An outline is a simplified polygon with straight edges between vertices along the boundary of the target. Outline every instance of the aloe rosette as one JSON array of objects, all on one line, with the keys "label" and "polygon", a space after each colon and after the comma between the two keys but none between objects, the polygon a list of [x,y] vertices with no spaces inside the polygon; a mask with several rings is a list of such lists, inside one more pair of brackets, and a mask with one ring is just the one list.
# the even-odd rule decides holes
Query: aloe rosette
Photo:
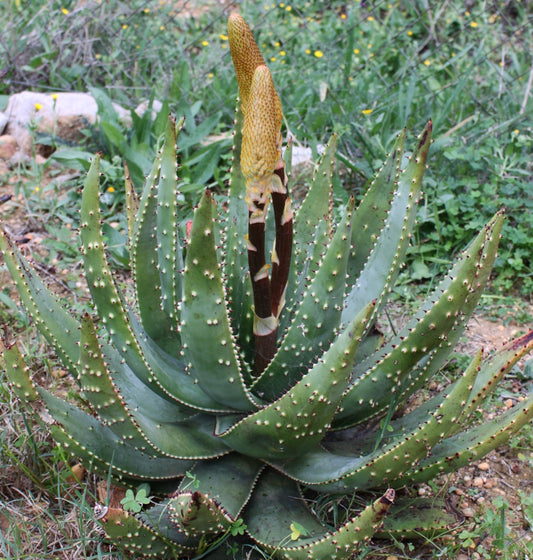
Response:
[{"label": "aloe rosette", "polygon": [[[217,202],[207,189],[196,209],[189,236],[180,229],[177,148],[181,123],[169,118],[164,141],[139,200],[126,173],[128,228],[134,302],[112,274],[101,229],[99,205],[99,156],[94,157],[83,191],[80,234],[87,282],[95,311],[76,319],[48,289],[3,230],[0,246],[25,308],[77,382],[81,399],[71,404],[34,383],[15,344],[3,352],[7,374],[14,391],[26,402],[42,402],[54,420],[51,435],[75,457],[127,487],[150,482],[154,496],[150,505],[137,515],[120,509],[104,509],[98,522],[125,553],[138,557],[189,557],[210,552],[225,536],[242,532],[269,552],[286,559],[346,559],[374,534],[443,529],[455,520],[438,501],[396,499],[395,490],[459,468],[503,443],[533,416],[532,396],[489,422],[477,423],[474,414],[504,375],[533,345],[532,331],[485,358],[480,351],[451,385],[416,408],[404,413],[406,400],[432,378],[450,355],[487,282],[496,254],[504,214],[498,213],[474,239],[407,325],[385,344],[372,328],[402,266],[414,223],[431,137],[431,122],[422,133],[404,170],[401,165],[405,132],[400,133],[391,152],[357,208],[351,199],[337,222],[333,220],[331,182],[336,137],[328,143],[302,205],[293,211],[281,143],[282,110],[272,77],[243,18],[234,14],[229,19],[229,39],[240,91],[229,196]],[[370,504],[332,527],[324,525],[307,504],[309,495],[352,495],[364,495]]]}]

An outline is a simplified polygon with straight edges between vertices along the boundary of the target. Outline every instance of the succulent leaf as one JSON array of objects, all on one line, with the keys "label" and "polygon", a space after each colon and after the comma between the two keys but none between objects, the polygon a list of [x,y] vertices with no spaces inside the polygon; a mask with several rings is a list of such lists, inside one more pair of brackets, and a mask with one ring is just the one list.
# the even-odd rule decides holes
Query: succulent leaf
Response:
[{"label": "succulent leaf", "polygon": [[332,451],[318,449],[280,465],[282,471],[291,477],[319,491],[336,492],[344,492],[350,490],[359,490],[386,485],[393,479],[400,478],[413,462],[439,441],[448,435],[466,403],[479,366],[480,356],[478,356],[458,381],[447,390],[439,405],[432,409],[420,423],[415,423],[404,431],[396,432],[389,442],[366,454],[348,455],[338,454]]},{"label": "succulent leaf", "polygon": [[352,244],[354,249],[350,257],[348,272],[350,278],[357,279],[365,266],[375,246],[385,222],[396,191],[396,186],[401,170],[401,164],[406,133],[405,128],[399,135],[389,155],[376,176],[369,186],[355,212],[352,233]]},{"label": "succulent leaf", "polygon": [[423,459],[410,471],[404,475],[414,483],[427,480],[443,472],[454,471],[484,456],[492,450],[508,441],[511,435],[533,419],[533,394],[523,401],[492,420],[453,435],[434,446],[430,456]]},{"label": "succulent leaf", "polygon": [[377,300],[376,311],[380,308],[388,293],[390,287],[394,284],[410,242],[410,235],[415,221],[418,199],[420,195],[422,179],[425,170],[428,153],[431,141],[432,125],[430,120],[419,139],[417,147],[413,153],[405,170],[400,174],[396,191],[385,223],[363,269],[358,277],[352,280],[353,286],[346,296],[342,320],[346,321],[359,312],[361,308],[373,300]]},{"label": "succulent leaf", "polygon": [[373,355],[356,365],[352,382],[347,391],[334,425],[337,429],[354,425],[360,420],[371,418],[390,405],[392,395],[407,396],[441,366],[445,358],[460,335],[466,320],[473,311],[488,278],[494,261],[504,216],[500,212],[476,238],[413,318],[390,342]]},{"label": "succulent leaf", "polygon": [[21,254],[5,231],[0,227],[0,246],[5,262],[18,290],[20,298],[27,312],[61,359],[72,373],[77,377],[78,344],[79,340],[79,322],[64,308],[60,304],[57,298],[50,291]]},{"label": "succulent leaf", "polygon": [[229,418],[230,426],[223,416],[218,418],[217,433],[219,437],[234,449],[252,457],[276,459],[297,455],[318,444],[328,430],[337,406],[348,383],[358,344],[369,316],[374,309],[371,303],[347,326],[330,347],[305,376],[282,396],[267,406],[232,425],[233,418]]},{"label": "succulent leaf", "polygon": [[[187,253],[184,276],[184,296],[181,306],[181,330],[184,347],[185,358],[191,363],[199,384],[206,394],[231,409],[236,410],[250,410],[258,406],[245,385],[242,370],[230,326],[221,272],[217,259],[214,230],[213,215],[214,202],[210,192],[206,191],[195,213]],[[205,351],[214,342],[217,346],[217,351],[213,352]]]},{"label": "succulent leaf", "polygon": [[[382,523],[386,513],[394,500],[394,490],[389,490],[357,516],[351,519],[335,531],[328,531],[319,525],[300,497],[297,485],[269,469],[260,479],[255,493],[244,517],[249,532],[254,539],[281,558],[301,560],[316,560],[334,558],[348,558],[366,541],[371,537]],[[290,546],[286,544],[291,524],[295,521],[306,529],[308,536],[299,539]]]},{"label": "succulent leaf", "polygon": [[450,509],[444,501],[437,498],[400,498],[392,505],[375,537],[418,539],[422,536],[431,539],[448,532],[457,525],[462,519]]}]

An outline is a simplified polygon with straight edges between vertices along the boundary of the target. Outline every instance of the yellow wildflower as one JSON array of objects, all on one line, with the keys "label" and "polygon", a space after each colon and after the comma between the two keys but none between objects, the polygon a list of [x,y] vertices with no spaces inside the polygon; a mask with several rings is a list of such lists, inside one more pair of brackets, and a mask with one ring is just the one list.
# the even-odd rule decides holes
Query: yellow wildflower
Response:
[{"label": "yellow wildflower", "polygon": [[476,28],[478,26],[477,22],[473,21],[470,24],[470,25],[472,28]]},{"label": "yellow wildflower", "polygon": [[291,523],[290,527],[291,531],[291,540],[298,540],[298,539],[301,535],[301,534],[300,530],[296,527],[294,523]]},{"label": "yellow wildflower", "polygon": [[220,39],[224,41],[227,41],[228,40],[228,36],[224,34],[219,34]]},{"label": "yellow wildflower", "polygon": [[64,15],[68,15],[69,14],[69,10],[65,8],[62,8],[61,11]]},{"label": "yellow wildflower", "polygon": [[360,51],[358,48],[354,48],[353,52],[355,53],[353,54],[359,54],[360,52]]},{"label": "yellow wildflower", "polygon": [[374,21],[374,17],[372,16],[368,16],[367,20],[371,22]]},{"label": "yellow wildflower", "polygon": [[373,109],[364,109],[366,110],[362,110],[362,114],[367,115],[371,114],[373,111]]},{"label": "yellow wildflower", "polygon": [[314,56],[318,58],[319,58],[323,57],[323,52],[319,50],[315,50],[317,51],[314,51]]},{"label": "yellow wildflower", "polygon": [[408,30],[407,34],[409,35],[407,36],[411,36],[413,35],[413,31],[412,30]]},{"label": "yellow wildflower", "polygon": [[35,102],[35,106],[34,104],[36,110],[38,111],[42,109],[43,107],[43,105],[42,104],[37,102],[36,104]]},{"label": "yellow wildflower", "polygon": [[306,54],[310,54],[311,50],[310,52],[310,49],[306,49],[305,52]]},{"label": "yellow wildflower", "polygon": [[107,192],[110,193],[114,193],[115,190],[113,186],[109,186],[111,187],[108,187]]},{"label": "yellow wildflower", "polygon": [[52,99],[55,101],[57,100],[58,96],[58,94],[56,93],[52,93],[54,94],[51,94]]},{"label": "yellow wildflower", "polygon": [[429,66],[431,63],[431,61],[429,60],[425,60],[424,63],[424,65]]},{"label": "yellow wildflower", "polygon": [[123,24],[122,27],[122,29],[127,29],[128,25],[127,24]]},{"label": "yellow wildflower", "polygon": [[286,54],[286,52],[282,50],[281,52],[280,50],[280,56],[285,56]]},{"label": "yellow wildflower", "polygon": [[286,6],[285,10],[289,12],[293,9],[292,8],[291,6]]},{"label": "yellow wildflower", "polygon": [[202,40],[202,44],[203,46],[207,46],[209,45],[209,41],[205,40],[203,42]]}]

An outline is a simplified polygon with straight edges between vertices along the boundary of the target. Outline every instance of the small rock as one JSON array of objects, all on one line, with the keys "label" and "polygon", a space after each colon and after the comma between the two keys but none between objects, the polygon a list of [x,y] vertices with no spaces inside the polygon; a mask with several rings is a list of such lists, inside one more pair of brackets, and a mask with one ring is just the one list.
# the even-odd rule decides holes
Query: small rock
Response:
[{"label": "small rock", "polygon": [[0,159],[8,160],[12,158],[16,152],[18,148],[18,144],[16,138],[11,135],[2,135],[0,138]]},{"label": "small rock", "polygon": [[475,477],[473,481],[473,486],[479,488],[483,486],[484,482],[482,477]]},{"label": "small rock", "polygon": [[[20,152],[27,158],[31,155],[34,138],[29,128],[30,123],[35,126],[35,135],[44,134],[52,134],[58,139],[67,143],[79,141],[83,136],[81,130],[96,121],[98,109],[96,101],[90,93],[72,92],[61,92],[52,94],[24,91],[11,96],[4,114],[8,119],[6,126],[6,132],[17,139]],[[123,123],[131,122],[130,112],[118,105],[112,104]]]},{"label": "small rock", "polygon": [[504,407],[507,409],[512,408],[514,404],[514,401],[511,399],[506,399],[504,402]]},{"label": "small rock", "polygon": [[456,556],[456,560],[469,560],[468,556],[465,554],[461,553]]},{"label": "small rock", "polygon": [[478,465],[478,469],[482,471],[488,471],[490,467],[488,462],[482,462]]},{"label": "small rock", "polygon": [[485,488],[491,489],[497,486],[497,480],[495,479],[487,479],[484,483]]},{"label": "small rock", "polygon": [[461,511],[465,517],[469,517],[470,518],[474,517],[474,510],[470,507],[463,507]]}]

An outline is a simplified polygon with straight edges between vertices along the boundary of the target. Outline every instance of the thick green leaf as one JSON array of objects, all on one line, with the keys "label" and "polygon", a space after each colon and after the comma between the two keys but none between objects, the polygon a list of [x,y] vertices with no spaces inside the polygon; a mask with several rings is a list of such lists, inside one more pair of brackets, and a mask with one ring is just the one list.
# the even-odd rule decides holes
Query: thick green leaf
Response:
[{"label": "thick green leaf", "polygon": [[[331,531],[322,526],[309,510],[300,495],[296,484],[272,470],[267,470],[260,479],[256,491],[244,514],[244,518],[248,533],[258,542],[270,551],[275,551],[277,556],[289,560],[319,560],[349,558],[372,536],[382,523],[384,518],[394,499],[394,490],[389,490],[381,497],[368,506],[358,515],[350,519],[336,530]],[[307,536],[302,536],[295,541],[291,541],[291,534],[296,523],[306,530]]]},{"label": "thick green leaf", "polygon": [[504,215],[498,214],[476,238],[464,252],[427,301],[396,337],[373,355],[356,365],[352,381],[334,422],[334,428],[344,428],[369,419],[379,414],[395,400],[410,394],[441,365],[461,333],[467,319],[474,309],[480,297],[493,265]]},{"label": "thick green leaf", "polygon": [[187,250],[186,263],[184,273],[184,298],[181,304],[181,323],[180,327],[185,358],[191,365],[193,373],[204,392],[220,403],[234,410],[253,410],[257,405],[245,384],[238,352],[230,326],[221,271],[217,259],[213,216],[214,202],[210,192],[206,191],[194,215],[191,237]]},{"label": "thick green leaf", "polygon": [[410,242],[410,236],[416,216],[418,199],[420,195],[423,175],[425,171],[428,152],[430,147],[432,126],[430,121],[420,137],[417,147],[413,153],[405,170],[400,174],[396,191],[385,223],[361,272],[356,278],[352,278],[353,287],[348,292],[342,317],[343,322],[347,322],[365,306],[371,301],[376,301],[376,313],[380,308],[396,279],[404,260],[406,252]]},{"label": "thick green leaf", "polygon": [[349,381],[351,369],[360,338],[373,307],[369,305],[343,331],[332,344],[329,349],[300,381],[280,398],[256,412],[235,423],[233,418],[218,417],[217,432],[220,438],[235,450],[247,455],[268,460],[297,456],[318,444],[328,430],[336,408]]}]

